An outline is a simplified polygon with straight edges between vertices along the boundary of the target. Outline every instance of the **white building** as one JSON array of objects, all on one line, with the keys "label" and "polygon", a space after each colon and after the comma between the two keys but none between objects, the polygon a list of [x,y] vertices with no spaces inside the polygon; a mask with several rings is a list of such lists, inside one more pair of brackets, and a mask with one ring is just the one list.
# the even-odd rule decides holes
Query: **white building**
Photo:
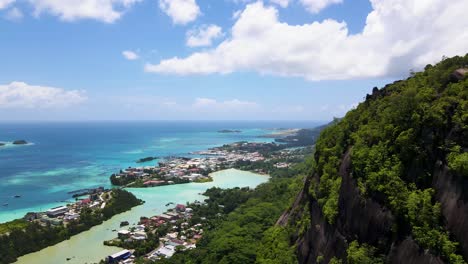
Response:
[{"label": "white building", "polygon": [[52,208],[46,211],[47,216],[52,217],[52,218],[55,217],[63,215],[70,210],[65,206],[60,206],[58,207]]}]

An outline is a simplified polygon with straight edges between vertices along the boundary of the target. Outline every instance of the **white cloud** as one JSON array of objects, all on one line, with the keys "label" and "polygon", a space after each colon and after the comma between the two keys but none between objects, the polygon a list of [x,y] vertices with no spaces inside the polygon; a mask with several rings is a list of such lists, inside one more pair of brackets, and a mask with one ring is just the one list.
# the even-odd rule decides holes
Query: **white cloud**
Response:
[{"label": "white cloud", "polygon": [[[278,5],[284,8],[288,7],[289,3],[293,1],[294,0],[269,0],[268,2]],[[259,0],[230,0],[237,4],[242,4],[251,3]]]},{"label": "white cloud", "polygon": [[23,14],[21,10],[15,7],[11,9],[6,13],[5,18],[11,21],[18,21],[22,19],[23,18]]},{"label": "white cloud", "polygon": [[122,55],[128,60],[135,60],[139,59],[139,55],[135,52],[128,50],[126,50],[122,52]]},{"label": "white cloud", "polygon": [[94,19],[108,23],[112,23],[120,18],[126,10],[136,3],[143,0],[29,0],[29,2],[34,8],[34,14],[38,16],[43,13],[49,13],[56,16],[65,21],[74,21],[80,19]]},{"label": "white cloud", "polygon": [[222,30],[222,28],[216,25],[204,25],[202,26],[197,28],[189,31],[187,33],[187,38],[186,42],[187,46],[192,47],[194,47],[211,46],[214,39],[216,39],[222,36],[223,35]]},{"label": "white cloud", "polygon": [[288,7],[288,6],[290,2],[290,0],[270,0],[270,2],[277,4],[282,7],[284,8]]},{"label": "white cloud", "polygon": [[184,25],[195,20],[201,13],[200,9],[195,0],[159,0],[159,6],[161,10],[169,16],[170,16],[174,24],[180,24]]},{"label": "white cloud", "polygon": [[87,98],[83,91],[75,90],[66,90],[59,88],[29,85],[23,82],[14,82],[4,85],[0,85],[0,108],[17,108],[19,109],[24,108],[28,109],[45,108],[61,108],[83,103]]},{"label": "white cloud", "polygon": [[228,111],[249,111],[257,108],[260,106],[255,102],[247,101],[243,101],[236,99],[229,100],[223,101],[218,101],[214,99],[208,98],[196,98],[192,106],[194,109],[201,110],[205,110]]},{"label": "white cloud", "polygon": [[323,9],[333,4],[338,4],[343,2],[343,0],[300,0],[301,4],[306,8],[306,10],[312,13],[318,13]]},{"label": "white cloud", "polygon": [[0,10],[8,7],[8,6],[14,2],[16,1],[14,0],[0,0]]},{"label": "white cloud", "polygon": [[362,78],[377,77],[399,77],[407,73],[410,68],[419,69],[430,63],[438,61],[443,55],[450,56],[465,54],[468,41],[468,20],[464,18],[468,9],[468,0],[454,0],[449,3],[443,0],[371,0],[373,11],[368,14],[365,27],[361,33],[349,34],[346,23],[330,19],[302,25],[291,25],[279,21],[277,9],[259,2],[247,5],[231,30],[231,36],[216,47],[202,52],[196,52],[185,58],[176,57],[163,60],[156,64],[147,64],[145,70],[149,72],[185,75],[194,74],[230,73],[236,71],[254,71],[264,74],[301,77],[312,80]]}]

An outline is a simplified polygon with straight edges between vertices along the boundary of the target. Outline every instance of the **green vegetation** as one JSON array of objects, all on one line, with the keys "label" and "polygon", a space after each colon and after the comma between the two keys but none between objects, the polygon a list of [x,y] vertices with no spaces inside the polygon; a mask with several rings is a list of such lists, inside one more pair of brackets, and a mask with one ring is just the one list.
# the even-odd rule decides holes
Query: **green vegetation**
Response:
[{"label": "green vegetation", "polygon": [[[246,171],[262,172],[267,174],[274,178],[290,178],[302,173],[304,175],[306,175],[306,172],[311,172],[312,159],[310,157],[308,163],[305,163],[304,160],[311,156],[313,152],[313,148],[310,146],[302,148],[293,150],[289,150],[287,154],[281,154],[277,151],[269,152],[263,155],[268,159],[264,161],[237,161],[233,166],[233,168]],[[288,168],[278,168],[274,165],[278,163],[287,163],[292,165]],[[282,150],[283,152],[286,150]]]},{"label": "green vegetation", "polygon": [[193,181],[197,183],[201,183],[212,182],[213,180],[213,178],[212,177],[209,177],[205,178],[200,178]]},{"label": "green vegetation", "polygon": [[[391,84],[380,90],[376,88],[356,109],[347,113],[346,117],[324,130],[317,142],[314,163],[315,172],[320,176],[320,183],[311,185],[310,194],[316,197],[328,222],[333,224],[338,214],[338,203],[341,185],[340,166],[345,154],[350,153],[352,178],[357,179],[360,192],[365,197],[369,197],[381,203],[391,210],[398,220],[393,230],[398,237],[405,237],[407,229],[419,245],[451,263],[465,263],[458,253],[458,242],[453,242],[443,227],[440,206],[435,200],[432,185],[435,164],[447,165],[455,175],[468,177],[468,82],[468,78],[454,79],[451,74],[456,70],[468,64],[468,56],[442,60],[437,66],[427,65],[424,72],[413,74],[409,79]],[[370,247],[351,244],[350,250],[368,254]],[[359,263],[366,263],[365,258],[357,258]],[[348,255],[348,263],[352,263]]]},{"label": "green vegetation", "polygon": [[210,196],[207,200],[209,206],[199,210],[199,216],[206,215],[212,215],[219,210],[218,205],[223,205],[222,209],[225,217],[206,217],[211,221],[204,236],[199,242],[196,249],[175,254],[172,258],[163,260],[157,263],[244,263],[285,264],[297,262],[293,247],[290,246],[289,234],[290,230],[280,227],[274,226],[283,211],[288,208],[303,184],[304,171],[297,170],[298,176],[290,178],[274,177],[268,182],[260,185],[254,191],[247,188],[223,190],[216,188],[209,189],[205,195]]},{"label": "green vegetation", "polygon": [[273,226],[266,230],[263,234],[263,236],[257,257],[256,263],[263,264],[273,264],[277,263],[288,264],[292,264],[297,263],[294,250],[290,245],[289,240],[289,232],[285,228],[277,226]]},{"label": "green vegetation", "polygon": [[[207,190],[203,195],[208,197],[204,203],[195,202],[187,205],[189,207],[193,209],[193,215],[189,222],[192,226],[196,224],[202,223],[204,230],[208,229],[211,230],[217,228],[226,218],[226,216],[248,200],[254,195],[254,191],[248,187],[242,188],[222,189],[214,187]],[[144,241],[140,241],[126,242],[119,239],[104,242],[105,245],[114,246],[118,246],[131,249],[135,249],[137,257],[142,256],[157,247],[159,242],[159,238],[165,236],[172,226],[178,226],[186,220],[180,219],[174,224],[167,224],[159,226],[156,230],[155,234],[151,234],[151,232],[146,232],[148,235],[148,239]],[[177,257],[179,258],[188,259],[189,257],[184,255],[187,253],[180,252],[176,255],[183,255]],[[137,259],[137,263],[148,263],[148,261],[141,257]],[[163,262],[169,262],[174,260],[163,260]],[[105,263],[103,260],[101,263]]]},{"label": "green vegetation", "polygon": [[17,229],[23,229],[27,227],[28,226],[28,222],[22,219],[17,219],[9,222],[3,223],[0,224],[0,235],[6,234],[12,230]]},{"label": "green vegetation", "polygon": [[452,151],[448,156],[448,164],[450,168],[451,169],[457,173],[466,177],[468,177],[468,152],[462,152],[460,146],[457,146],[452,149]]},{"label": "green vegetation", "polygon": [[328,125],[326,125],[311,129],[301,129],[296,133],[294,135],[290,135],[283,138],[281,138],[275,139],[275,142],[284,143],[283,147],[291,147],[308,146],[313,145],[320,134],[320,132]]},{"label": "green vegetation", "polygon": [[375,256],[376,249],[373,247],[366,244],[361,244],[361,245],[356,241],[352,241],[349,246],[347,250],[347,263],[350,264],[381,264],[385,263],[383,257]]},{"label": "green vegetation", "polygon": [[141,205],[142,201],[138,199],[130,193],[124,190],[114,189],[111,194],[111,199],[102,211],[100,209],[92,210],[88,208],[83,208],[80,214],[80,220],[71,222],[66,227],[62,225],[57,226],[53,226],[49,224],[43,225],[37,221],[29,222],[22,220],[17,220],[0,225],[0,230],[3,230],[0,234],[0,263],[11,263],[16,261],[17,257],[34,252],[68,239],[72,236],[89,229],[93,226],[100,224],[114,215],[128,210],[137,205]]},{"label": "green vegetation", "polygon": [[106,207],[102,211],[102,215],[104,220],[108,219],[114,215],[127,211],[133,207],[138,205],[143,204],[143,201],[137,198],[131,193],[125,190],[121,189],[113,189],[111,195],[111,200],[107,202]]}]

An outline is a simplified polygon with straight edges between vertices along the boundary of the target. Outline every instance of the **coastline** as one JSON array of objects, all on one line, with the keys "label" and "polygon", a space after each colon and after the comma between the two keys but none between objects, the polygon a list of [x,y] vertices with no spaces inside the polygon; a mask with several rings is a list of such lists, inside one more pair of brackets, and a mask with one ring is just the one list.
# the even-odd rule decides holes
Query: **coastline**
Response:
[{"label": "coastline", "polygon": [[[103,190],[94,193],[95,199],[91,198],[77,201],[76,203],[66,205],[53,208],[45,212],[29,213],[23,218],[12,221],[2,224],[0,247],[10,249],[2,254],[2,261],[9,263],[18,259],[19,257],[37,252],[45,248],[53,246],[69,239],[96,226],[100,225],[105,221],[136,206],[144,204],[144,201],[135,197],[132,193],[121,189]],[[35,246],[24,247],[23,249],[25,239]]]},{"label": "coastline", "polygon": [[273,132],[269,133],[265,135],[260,136],[260,137],[265,138],[274,138],[272,139],[280,138],[288,136],[294,135],[302,129],[295,128],[293,129],[289,129],[277,130]]},{"label": "coastline", "polygon": [[[252,162],[265,161],[267,156],[279,150],[284,149],[286,145],[282,145],[275,143],[265,143],[247,142],[241,141],[190,153],[196,156],[191,158],[180,156],[170,157],[153,166],[135,167],[129,167],[125,169],[121,169],[118,173],[113,173],[110,177],[110,182],[115,186],[141,188],[177,184],[184,184],[190,182],[208,182],[212,181],[210,173],[230,168],[239,168],[238,164],[244,162]],[[263,171],[254,171],[261,173]]]},{"label": "coastline", "polygon": [[[61,205],[60,201],[71,200],[67,192],[78,189],[103,186],[107,188],[112,187],[108,180],[108,176],[119,169],[147,165],[135,163],[138,159],[151,156],[163,157],[188,155],[192,152],[244,140],[252,142],[267,142],[271,140],[258,137],[267,132],[267,127],[277,127],[281,124],[272,123],[259,124],[223,122],[203,122],[195,126],[190,122],[173,122],[129,123],[125,122],[107,123],[74,123],[38,124],[33,123],[17,124],[0,124],[0,140],[12,142],[15,137],[27,139],[34,143],[24,147],[0,147],[0,166],[2,170],[0,185],[0,205],[8,203],[8,206],[0,206],[0,222],[7,222],[22,217],[28,212],[44,211],[50,208]],[[241,134],[221,134],[216,131],[227,128],[243,129]],[[13,199],[13,195],[21,195],[21,199]],[[92,135],[88,133],[90,128],[95,131]]]},{"label": "coastline", "polygon": [[[120,230],[120,222],[128,220],[132,227],[139,221],[140,216],[163,213],[166,209],[166,204],[171,203],[180,203],[193,202],[197,200],[203,200],[205,196],[200,195],[210,187],[226,188],[243,187],[249,187],[253,188],[264,182],[269,181],[269,176],[233,169],[229,169],[213,173],[213,182],[201,183],[193,183],[144,188],[124,188],[132,193],[138,198],[147,202],[142,205],[134,207],[129,211],[116,215],[101,224],[74,236],[67,240],[33,253],[28,254],[20,257],[16,263],[24,264],[31,263],[43,264],[54,263],[61,263],[65,262],[66,258],[73,258],[65,263],[77,264],[98,262],[108,255],[118,252],[121,248],[103,246],[103,241],[112,239],[118,234],[112,230]],[[79,248],[79,252],[75,251]]]},{"label": "coastline", "polygon": [[[146,196],[146,190],[152,193],[142,200],[154,200],[154,195],[153,191],[157,189],[161,190],[165,187],[178,189],[180,188],[185,189],[187,185],[193,186],[198,185],[196,189],[202,189],[198,192],[190,196],[183,200],[179,200],[178,203],[193,202],[197,199],[204,199],[201,195],[207,188],[215,186],[223,188],[240,187],[244,187],[246,182],[248,187],[255,187],[259,184],[269,180],[269,175],[262,171],[251,170],[247,171],[238,170],[235,166],[227,167],[223,165],[222,167],[216,167],[213,172],[208,173],[200,180],[195,180],[182,184],[174,184],[155,187],[138,188],[122,187],[134,194]],[[55,251],[58,247],[60,254],[64,253],[71,255],[64,258],[71,263],[75,259],[80,263],[87,261],[85,256],[82,258],[67,253],[71,250],[84,247],[86,243],[81,241],[79,237],[93,237],[102,242],[102,232],[119,229],[117,227],[109,228],[104,231],[99,228],[101,226],[106,227],[114,224],[124,217],[131,219],[134,217],[139,217],[160,209],[155,209],[140,205],[134,208],[145,208],[145,212],[143,209],[131,209],[128,213],[134,211],[137,213],[130,215],[123,213],[114,215],[108,220],[95,226],[90,229],[74,235],[68,239],[59,243],[36,252],[27,254],[19,258],[17,263],[28,263],[30,255],[34,255],[34,259],[45,253],[44,259],[50,260],[46,256],[52,254],[57,254],[57,252],[53,253],[48,251]],[[253,146],[255,149],[259,146],[263,147],[268,146],[266,151],[270,151],[271,144],[278,146],[274,143],[258,142],[249,143],[243,142],[241,143],[231,143],[218,147],[208,149],[208,151],[213,151],[213,149],[223,149],[223,151],[232,152],[229,150],[224,150],[223,148],[227,146],[237,145],[243,147],[251,148]],[[255,153],[247,161],[252,162],[265,160],[263,156],[257,152],[258,148],[253,153],[250,149],[246,152],[249,154]],[[232,175],[236,175],[235,184],[228,183],[227,187],[223,185],[224,178],[232,177]],[[184,193],[181,193],[175,197],[171,192],[167,198],[180,198],[184,196]],[[258,181],[253,184],[249,184],[249,178],[256,178]],[[93,261],[98,261],[105,257],[101,255]],[[247,153],[236,153],[242,158]],[[282,132],[283,134],[288,133],[292,133],[292,130]],[[99,255],[106,251],[101,248]],[[112,253],[116,253],[115,248],[112,248]],[[98,232],[92,232],[92,230],[101,230]],[[246,161],[245,159],[241,158],[240,161]],[[93,248],[86,252],[92,252]],[[237,177],[241,173],[242,177]],[[138,222],[136,218],[134,224]],[[100,248],[96,244],[95,248]],[[89,235],[81,235],[84,233]],[[242,181],[243,176],[245,181]],[[167,203],[172,203],[172,200]],[[110,233],[115,237],[115,234]],[[28,260],[23,262],[23,259]],[[109,233],[106,234],[110,237]],[[257,136],[260,138],[263,136]],[[58,259],[56,261],[61,262]],[[43,263],[49,263],[44,261]]]}]

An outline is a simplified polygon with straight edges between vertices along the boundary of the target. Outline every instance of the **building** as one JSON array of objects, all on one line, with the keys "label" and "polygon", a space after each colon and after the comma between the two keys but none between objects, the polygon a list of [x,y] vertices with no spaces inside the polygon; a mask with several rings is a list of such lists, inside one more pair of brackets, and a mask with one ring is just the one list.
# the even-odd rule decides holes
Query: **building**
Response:
[{"label": "building", "polygon": [[165,214],[170,217],[172,218],[169,220],[175,220],[179,218],[179,214],[174,212],[166,212]]},{"label": "building", "polygon": [[176,211],[179,212],[184,212],[186,210],[186,206],[182,204],[177,204],[175,208]]},{"label": "building", "polygon": [[127,230],[122,230],[118,231],[118,238],[123,239],[129,238],[131,234],[131,232]]},{"label": "building", "polygon": [[146,240],[147,238],[147,234],[145,232],[139,231],[138,232],[134,232],[131,238],[135,240]]},{"label": "building", "polygon": [[62,225],[62,220],[57,218],[52,218],[46,215],[43,215],[40,219],[40,221],[44,224],[48,224],[56,226]]},{"label": "building", "polygon": [[124,250],[122,251],[121,251],[112,255],[108,256],[107,261],[109,263],[119,263],[119,261],[122,261],[127,259],[131,257],[132,253],[128,250]]},{"label": "building", "polygon": [[165,221],[169,221],[174,219],[174,217],[166,214],[162,214],[158,216],[160,217],[158,218],[165,220]]},{"label": "building", "polygon": [[167,245],[167,246],[160,248],[156,253],[157,255],[169,258],[173,256],[175,253],[175,247],[171,245]]},{"label": "building", "polygon": [[69,209],[65,206],[60,206],[58,207],[52,208],[46,211],[47,216],[54,218],[58,216],[64,215],[65,213],[69,211]]},{"label": "building", "polygon": [[68,212],[64,214],[64,220],[71,221],[71,220],[75,220],[79,218],[80,214],[72,212]]},{"label": "building", "polygon": [[182,178],[186,179],[190,181],[193,181],[198,179],[202,177],[202,175],[201,174],[197,174],[193,173],[194,174],[183,176]]}]

